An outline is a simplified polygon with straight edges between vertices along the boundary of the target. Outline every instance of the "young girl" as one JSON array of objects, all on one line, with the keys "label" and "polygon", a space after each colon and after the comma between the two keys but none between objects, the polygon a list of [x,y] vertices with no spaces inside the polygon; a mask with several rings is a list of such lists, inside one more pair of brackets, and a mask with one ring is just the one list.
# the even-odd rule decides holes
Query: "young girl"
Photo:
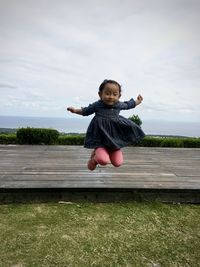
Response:
[{"label": "young girl", "polygon": [[96,113],[89,125],[87,131],[85,140],[84,147],[94,149],[88,162],[88,167],[90,170],[94,170],[97,164],[105,165],[111,162],[113,166],[118,167],[123,164],[123,156],[121,148],[129,144],[137,143],[139,141],[144,137],[144,133],[140,127],[136,124],[130,120],[119,115],[120,110],[125,110],[134,108],[142,102],[143,98],[140,94],[136,100],[130,99],[129,101],[121,102],[119,100],[121,96],[121,87],[119,83],[113,80],[104,80],[100,86],[98,94],[99,94],[100,100],[93,103],[86,107],[79,109],[72,107],[68,107],[67,110],[74,113],[86,116]]}]

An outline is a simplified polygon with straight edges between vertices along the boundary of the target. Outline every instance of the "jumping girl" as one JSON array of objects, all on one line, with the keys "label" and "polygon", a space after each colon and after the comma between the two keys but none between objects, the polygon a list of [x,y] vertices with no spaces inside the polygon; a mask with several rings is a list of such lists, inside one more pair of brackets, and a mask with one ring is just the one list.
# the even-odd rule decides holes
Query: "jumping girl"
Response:
[{"label": "jumping girl", "polygon": [[84,147],[88,148],[93,149],[90,160],[88,162],[88,170],[94,170],[98,164],[105,165],[111,162],[113,166],[118,167],[122,165],[123,161],[123,155],[121,149],[122,147],[139,142],[145,135],[141,128],[136,124],[130,120],[124,117],[119,115],[120,110],[125,110],[134,108],[138,105],[142,103],[143,97],[139,94],[136,100],[130,99],[129,101],[121,102],[119,100],[121,96],[121,85],[117,82],[113,80],[104,80],[101,84],[98,92],[100,99],[86,107],[78,109],[73,107],[68,107],[67,110],[80,115],[87,116],[95,113],[95,115],[90,123],[86,133]]}]

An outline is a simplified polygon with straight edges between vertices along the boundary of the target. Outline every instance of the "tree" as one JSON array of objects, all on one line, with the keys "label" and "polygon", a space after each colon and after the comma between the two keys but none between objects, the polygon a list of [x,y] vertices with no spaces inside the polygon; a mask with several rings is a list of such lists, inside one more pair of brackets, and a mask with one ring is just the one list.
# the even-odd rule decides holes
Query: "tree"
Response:
[{"label": "tree", "polygon": [[139,117],[138,115],[133,115],[130,117],[128,118],[139,126],[143,125],[142,124],[142,121]]}]

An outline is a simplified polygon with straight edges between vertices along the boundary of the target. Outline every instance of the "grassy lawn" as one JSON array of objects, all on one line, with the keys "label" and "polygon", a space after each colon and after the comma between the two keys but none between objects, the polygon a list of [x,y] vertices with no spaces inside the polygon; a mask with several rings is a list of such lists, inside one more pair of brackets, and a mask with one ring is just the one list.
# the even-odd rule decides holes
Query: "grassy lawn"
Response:
[{"label": "grassy lawn", "polygon": [[130,203],[67,203],[61,204],[57,203],[45,204],[18,204],[0,205],[0,266],[4,267],[11,266],[19,267],[30,266],[42,267],[45,266],[58,266],[62,267],[67,266],[108,266],[159,267],[188,266],[193,267],[200,266],[200,206],[196,205],[172,205],[157,203],[134,202]]}]

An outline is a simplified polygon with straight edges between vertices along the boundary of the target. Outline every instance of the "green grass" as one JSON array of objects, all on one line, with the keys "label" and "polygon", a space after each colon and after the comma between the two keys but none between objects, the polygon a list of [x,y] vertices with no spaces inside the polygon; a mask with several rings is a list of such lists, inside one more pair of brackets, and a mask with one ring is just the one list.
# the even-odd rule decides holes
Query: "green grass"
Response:
[{"label": "green grass", "polygon": [[200,206],[194,205],[172,205],[157,203],[134,202],[130,203],[100,203],[30,204],[12,204],[0,206],[0,267],[15,266],[21,267],[28,266],[58,266],[62,267],[67,266],[117,266],[151,267],[199,266],[200,260]]}]

